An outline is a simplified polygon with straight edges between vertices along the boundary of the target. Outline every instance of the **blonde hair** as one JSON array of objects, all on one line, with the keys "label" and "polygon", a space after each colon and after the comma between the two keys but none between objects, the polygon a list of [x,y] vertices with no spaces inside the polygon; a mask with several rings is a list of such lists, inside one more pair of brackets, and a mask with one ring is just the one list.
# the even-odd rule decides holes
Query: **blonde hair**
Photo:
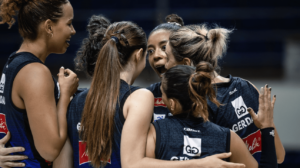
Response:
[{"label": "blonde hair", "polygon": [[224,28],[216,27],[212,29],[209,29],[206,24],[201,24],[199,25],[191,25],[185,26],[172,33],[171,34],[169,40],[173,55],[177,61],[181,61],[185,58],[190,58],[194,65],[196,65],[202,61],[206,61],[213,65],[215,69],[218,65],[218,59],[222,57],[226,53],[227,47],[228,36],[233,31]]}]

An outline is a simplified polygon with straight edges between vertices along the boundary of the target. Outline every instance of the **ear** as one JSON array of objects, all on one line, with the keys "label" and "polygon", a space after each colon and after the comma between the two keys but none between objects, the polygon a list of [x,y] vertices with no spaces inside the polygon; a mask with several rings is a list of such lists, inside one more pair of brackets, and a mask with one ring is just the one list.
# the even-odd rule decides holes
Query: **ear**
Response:
[{"label": "ear", "polygon": [[44,23],[44,29],[48,35],[53,36],[53,31],[52,26],[53,28],[53,22],[49,19],[47,19]]},{"label": "ear", "polygon": [[182,61],[183,65],[193,66],[191,65],[193,65],[192,61],[188,58],[184,58]]},{"label": "ear", "polygon": [[141,48],[136,52],[135,57],[136,62],[139,62],[143,57],[143,49]]},{"label": "ear", "polygon": [[170,100],[169,98],[170,110],[173,111],[174,111],[176,106],[175,100],[171,98]]}]

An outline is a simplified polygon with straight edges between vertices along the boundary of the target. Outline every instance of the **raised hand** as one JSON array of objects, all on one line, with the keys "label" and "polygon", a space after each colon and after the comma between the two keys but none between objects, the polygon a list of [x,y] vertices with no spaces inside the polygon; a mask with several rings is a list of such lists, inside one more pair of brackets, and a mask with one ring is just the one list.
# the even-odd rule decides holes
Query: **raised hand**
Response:
[{"label": "raised hand", "polygon": [[259,98],[259,110],[257,114],[255,114],[255,113],[251,107],[247,109],[250,114],[252,117],[255,125],[260,129],[269,128],[267,127],[272,127],[274,128],[273,114],[274,106],[276,99],[276,95],[273,96],[273,101],[271,98],[271,91],[272,89],[267,86],[269,85],[265,85],[265,87],[263,87],[260,89]]},{"label": "raised hand", "polygon": [[5,145],[11,137],[10,132],[8,132],[6,136],[1,139],[0,140],[0,167],[2,168],[19,167],[25,167],[25,165],[24,163],[20,163],[14,162],[13,161],[23,160],[28,158],[27,156],[19,155],[10,155],[8,154],[19,152],[23,152],[25,149],[22,147],[13,147],[5,148]]},{"label": "raised hand", "polygon": [[67,94],[70,98],[77,90],[78,85],[79,87],[79,79],[78,79],[76,74],[72,71],[68,69],[64,69],[64,67],[61,67],[59,71],[58,77],[58,82],[60,86],[61,92],[61,94]]}]

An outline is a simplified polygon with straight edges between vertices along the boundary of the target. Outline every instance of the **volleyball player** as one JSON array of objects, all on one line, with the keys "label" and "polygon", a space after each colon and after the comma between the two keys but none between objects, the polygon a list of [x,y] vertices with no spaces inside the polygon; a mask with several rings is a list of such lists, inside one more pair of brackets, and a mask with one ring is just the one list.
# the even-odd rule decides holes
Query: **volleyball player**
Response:
[{"label": "volleyball player", "polygon": [[[224,105],[218,108],[208,100],[209,107],[211,108],[212,114],[210,120],[215,123],[221,126],[232,129],[235,132],[244,140],[250,152],[256,159],[259,162],[261,151],[261,140],[260,142],[261,133],[258,129],[259,125],[256,121],[257,118],[252,111],[248,114],[247,107],[252,107],[254,111],[258,111],[258,101],[259,93],[255,86],[248,81],[237,77],[228,76],[228,78],[222,77],[216,72],[218,65],[218,60],[224,53],[226,51],[227,41],[230,30],[220,28],[208,29],[206,25],[202,24],[203,25],[191,25],[183,27],[174,32],[170,35],[169,42],[166,46],[167,63],[165,64],[165,68],[168,69],[176,65],[182,64],[189,65],[195,65],[201,61],[206,61],[212,64],[215,70],[213,76],[213,81],[214,85],[217,89],[217,99]],[[275,127],[275,141],[278,163],[283,163],[285,152]],[[251,114],[254,121],[254,125],[251,118]]]},{"label": "volleyball player", "polygon": [[[26,155],[28,159],[21,161],[24,163],[18,164],[8,163],[8,165],[1,165],[1,167],[12,166],[41,167],[52,167],[49,161],[53,161],[57,157],[67,138],[67,126],[66,113],[70,98],[77,89],[78,83],[78,77],[71,71],[62,67],[59,72],[59,84],[51,75],[50,71],[44,64],[45,60],[49,54],[54,53],[62,54],[66,51],[69,45],[68,41],[75,33],[72,23],[73,15],[73,9],[69,1],[65,0],[7,0],[1,2],[0,10],[1,24],[8,23],[10,28],[15,21],[12,17],[18,13],[18,19],[19,31],[23,41],[19,49],[10,55],[2,71],[0,90],[1,101],[0,106],[1,126],[1,138],[10,131],[11,137],[8,146],[16,147],[20,146],[24,147],[20,155]],[[16,160],[18,156],[14,157],[10,155],[9,160]]]},{"label": "volleyball player", "polygon": [[262,154],[261,161],[259,165],[250,153],[239,136],[228,128],[221,127],[209,121],[209,117],[207,99],[208,99],[219,108],[220,104],[217,100],[215,91],[211,83],[214,70],[213,66],[209,63],[205,62],[200,62],[195,68],[185,65],[179,65],[171,68],[162,75],[162,81],[161,88],[163,100],[173,116],[163,120],[159,120],[153,123],[148,134],[147,147],[146,155],[150,157],[166,160],[172,160],[176,161],[207,157],[213,154],[224,152],[233,152],[229,160],[235,162],[244,163],[248,168],[266,167],[273,168],[277,167],[277,162],[275,150],[274,137],[273,111],[276,98],[271,101],[271,88],[265,87],[260,95],[259,106],[259,115],[262,120],[260,127],[262,134]]}]

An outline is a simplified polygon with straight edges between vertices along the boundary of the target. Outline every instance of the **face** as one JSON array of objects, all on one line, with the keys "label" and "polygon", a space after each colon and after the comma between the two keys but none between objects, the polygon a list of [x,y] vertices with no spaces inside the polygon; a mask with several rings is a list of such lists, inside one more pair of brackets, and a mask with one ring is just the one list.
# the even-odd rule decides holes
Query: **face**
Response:
[{"label": "face", "polygon": [[167,57],[165,52],[166,48],[166,45],[169,39],[170,33],[169,31],[163,30],[160,30],[153,32],[150,36],[148,40],[148,50],[147,50],[149,58],[149,62],[154,71],[161,77],[161,74],[165,72],[166,71],[165,66],[165,65],[167,61]]},{"label": "face", "polygon": [[136,65],[136,69],[134,74],[133,77],[133,81],[131,82],[135,81],[135,80],[140,74],[142,72],[146,65],[146,57],[147,53],[145,52],[143,52],[143,50],[137,50],[133,53],[135,54],[133,55],[138,54],[139,51],[141,52],[140,55],[139,59]]},{"label": "face", "polygon": [[63,10],[63,14],[56,23],[55,22],[51,28],[53,33],[53,35],[49,41],[50,50],[54,53],[60,53],[58,54],[65,53],[70,44],[69,43],[72,36],[75,35],[76,32],[72,24],[73,19],[74,15],[73,13],[73,9],[70,3],[68,2],[69,3],[65,4],[62,6]]},{"label": "face", "polygon": [[167,56],[167,61],[165,65],[165,69],[167,69],[167,70],[177,65],[179,65],[183,64],[183,63],[176,61],[176,60],[171,50],[171,48],[169,42],[168,42],[166,46],[166,52],[165,52]]}]

